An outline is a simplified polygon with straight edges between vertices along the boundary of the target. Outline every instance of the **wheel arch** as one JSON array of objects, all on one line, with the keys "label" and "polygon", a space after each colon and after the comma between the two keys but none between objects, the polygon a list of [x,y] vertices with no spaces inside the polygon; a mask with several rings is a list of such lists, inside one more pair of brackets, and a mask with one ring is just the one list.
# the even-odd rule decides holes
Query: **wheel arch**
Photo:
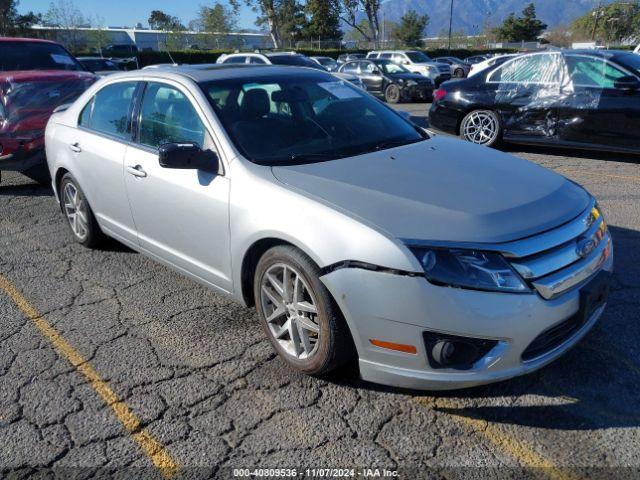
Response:
[{"label": "wheel arch", "polygon": [[307,255],[309,254],[298,246],[282,238],[274,237],[266,237],[258,240],[251,244],[244,254],[241,265],[240,282],[241,297],[245,304],[250,307],[255,305],[253,293],[253,285],[255,270],[260,259],[264,253],[275,246],[286,245],[294,247],[299,249]]}]

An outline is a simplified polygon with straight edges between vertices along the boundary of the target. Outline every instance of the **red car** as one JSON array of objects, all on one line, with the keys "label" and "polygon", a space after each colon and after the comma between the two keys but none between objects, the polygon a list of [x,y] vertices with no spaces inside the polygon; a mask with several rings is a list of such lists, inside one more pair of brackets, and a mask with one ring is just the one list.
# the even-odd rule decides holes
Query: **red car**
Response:
[{"label": "red car", "polygon": [[44,154],[44,132],[46,124],[53,111],[59,106],[73,101],[97,78],[91,73],[87,72],[77,60],[62,46],[54,42],[32,39],[6,38],[0,37],[0,175],[2,170],[18,171],[40,182],[48,183],[48,173]]}]

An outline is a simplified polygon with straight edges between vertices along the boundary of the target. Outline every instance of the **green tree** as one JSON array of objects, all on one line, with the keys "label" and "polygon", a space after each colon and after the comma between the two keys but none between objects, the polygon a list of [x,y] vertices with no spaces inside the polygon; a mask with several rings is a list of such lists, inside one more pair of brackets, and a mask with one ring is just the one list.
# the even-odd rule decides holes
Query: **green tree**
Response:
[{"label": "green tree", "polygon": [[59,40],[68,46],[71,50],[75,50],[79,48],[79,41],[78,28],[86,24],[85,17],[72,0],[59,0],[55,3],[51,2],[48,10],[44,16],[44,22],[49,25],[57,27],[64,31],[64,37]]},{"label": "green tree", "polygon": [[510,42],[525,41],[535,41],[548,26],[538,19],[537,20],[535,5],[531,2],[522,12],[522,16],[516,16],[513,12],[508,16],[500,27],[496,28],[496,36],[502,40]]},{"label": "green tree", "polygon": [[19,5],[19,0],[0,0],[0,36],[13,36],[26,33],[29,28],[32,25],[41,21],[41,15],[35,13],[31,11],[22,15],[17,13],[17,8]]},{"label": "green tree", "polygon": [[[378,42],[380,33],[379,14],[381,0],[341,0],[340,9],[340,17],[346,24],[359,31],[367,41]],[[361,28],[360,24],[357,20],[361,11],[365,13],[368,26],[366,29]]]},{"label": "green tree", "polygon": [[393,36],[405,45],[409,47],[422,47],[423,43],[422,39],[426,28],[429,22],[429,15],[421,15],[413,9],[404,14],[401,18],[399,26],[394,31]]},{"label": "green tree", "polygon": [[202,6],[200,7],[197,20],[196,29],[205,32],[227,34],[236,28],[237,23],[236,16],[236,11],[217,2],[212,7]]},{"label": "green tree", "polygon": [[169,15],[162,11],[158,10],[153,10],[150,15],[148,21],[150,29],[156,30],[171,31],[176,30],[178,31],[185,30],[185,28],[178,17]]},{"label": "green tree", "polygon": [[256,23],[260,25],[267,25],[273,43],[275,48],[279,48],[282,46],[281,27],[281,22],[282,18],[280,14],[285,0],[228,0],[234,9],[239,8],[240,4],[244,4],[250,7],[258,13],[259,17]]},{"label": "green tree", "polygon": [[340,28],[340,19],[339,15],[340,5],[340,0],[308,0],[305,8],[305,12],[308,17],[308,20],[303,32],[303,37],[324,40],[338,40],[342,38],[343,34]]},{"label": "green tree", "polygon": [[631,2],[627,0],[625,1],[617,1],[609,5],[599,7],[578,18],[571,24],[570,29],[572,35],[577,39],[584,40],[597,38],[604,41],[619,41],[629,39],[637,39],[640,35],[640,5],[638,1]]}]

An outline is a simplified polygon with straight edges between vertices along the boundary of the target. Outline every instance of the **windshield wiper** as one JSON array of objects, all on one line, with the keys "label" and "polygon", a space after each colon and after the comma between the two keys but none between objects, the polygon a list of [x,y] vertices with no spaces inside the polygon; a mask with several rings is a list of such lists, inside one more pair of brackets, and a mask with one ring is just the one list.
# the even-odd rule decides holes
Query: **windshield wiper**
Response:
[{"label": "windshield wiper", "polygon": [[421,142],[425,138],[421,138],[417,139],[408,140],[404,139],[400,140],[390,140],[381,142],[375,145],[374,149],[378,151],[383,150],[395,147],[407,145],[414,143]]}]

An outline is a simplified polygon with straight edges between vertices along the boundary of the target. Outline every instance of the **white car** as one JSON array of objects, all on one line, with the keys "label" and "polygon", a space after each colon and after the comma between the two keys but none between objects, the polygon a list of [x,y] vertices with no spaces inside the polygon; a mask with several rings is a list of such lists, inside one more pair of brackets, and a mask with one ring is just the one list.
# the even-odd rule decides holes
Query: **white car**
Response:
[{"label": "white car", "polygon": [[[224,54],[219,57],[216,62],[218,64],[240,64],[263,65],[297,66],[317,69],[325,71],[331,71],[319,62],[304,55],[292,52],[244,53]],[[330,72],[335,76],[351,83],[358,87],[367,90],[361,79],[355,75],[336,72]]]},{"label": "white car", "polygon": [[612,240],[595,199],[578,184],[535,164],[498,151],[443,136],[431,136],[370,95],[324,71],[272,66],[207,68],[175,68],[117,73],[96,83],[66,110],[53,114],[46,129],[46,155],[54,191],[74,239],[85,246],[96,247],[105,234],[246,305],[254,305],[267,338],[284,361],[297,371],[320,376],[357,357],[364,380],[408,388],[453,389],[502,380],[534,371],[565,353],[589,331],[605,308],[613,261]]},{"label": "white car", "polygon": [[471,69],[467,77],[471,77],[489,68],[500,64],[504,62],[508,59],[520,55],[518,54],[507,54],[495,56],[484,61],[471,65]]},{"label": "white car", "polygon": [[639,45],[635,48],[634,53],[639,54],[640,54],[640,45]]},{"label": "white car", "polygon": [[387,59],[403,66],[412,73],[418,73],[431,79],[437,87],[443,82],[451,79],[451,68],[449,64],[436,62],[422,52],[410,50],[385,50],[383,51],[372,51],[367,54],[367,59]]}]

